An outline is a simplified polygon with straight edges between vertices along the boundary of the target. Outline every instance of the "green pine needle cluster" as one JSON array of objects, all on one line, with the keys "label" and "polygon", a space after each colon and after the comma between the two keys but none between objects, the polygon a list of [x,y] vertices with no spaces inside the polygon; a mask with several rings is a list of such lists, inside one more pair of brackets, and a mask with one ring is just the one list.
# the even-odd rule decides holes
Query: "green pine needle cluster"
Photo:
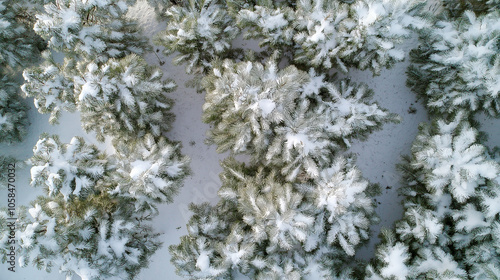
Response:
[{"label": "green pine needle cluster", "polygon": [[471,11],[464,12],[461,17],[455,20],[437,19],[430,28],[422,29],[419,34],[421,43],[418,48],[412,50],[411,55],[412,64],[408,70],[408,79],[407,84],[420,97],[424,99],[429,111],[436,115],[455,113],[460,110],[475,112],[483,112],[495,117],[499,115],[500,109],[499,97],[500,69],[500,46],[497,41],[500,36],[499,20],[500,16],[500,10],[496,9],[484,15],[478,15]]},{"label": "green pine needle cluster", "polygon": [[[180,154],[180,146],[163,138],[156,139],[152,134],[127,145],[119,145],[119,150],[116,155],[107,155],[98,150],[96,146],[86,144],[82,137],[75,137],[67,144],[61,143],[58,137],[43,134],[33,150],[34,154],[30,161],[31,167],[31,186],[44,188],[44,194],[31,202],[32,207],[18,209],[18,215],[16,239],[18,247],[19,260],[22,266],[33,265],[39,269],[49,271],[56,269],[68,276],[77,275],[84,279],[134,279],[141,269],[147,266],[150,258],[161,245],[159,234],[154,231],[150,224],[151,219],[158,215],[157,204],[163,202],[171,202],[185,177],[189,174],[188,159]],[[4,255],[10,250],[8,241],[9,229],[2,228],[0,250]],[[0,215],[3,227],[8,216],[7,210],[1,210]]]},{"label": "green pine needle cluster", "polygon": [[[40,0],[18,14],[47,42],[48,49],[42,53],[44,61],[35,67],[24,69],[25,84],[21,88],[26,95],[34,98],[35,105],[41,113],[51,113],[50,122],[55,124],[63,111],[80,111],[83,130],[95,133],[97,140],[104,142],[110,136],[115,153],[108,156],[94,146],[86,144],[82,137],[75,137],[65,144],[56,136],[42,135],[33,150],[33,157],[28,161],[31,165],[31,186],[43,188],[44,194],[31,202],[31,207],[18,209],[16,248],[21,266],[33,265],[39,269],[49,271],[56,269],[68,277],[78,276],[84,279],[134,279],[143,267],[147,267],[150,258],[161,246],[160,235],[152,230],[151,221],[158,213],[158,204],[172,202],[189,170],[189,159],[181,154],[180,144],[166,139],[163,135],[169,128],[174,116],[169,112],[173,102],[163,94],[176,89],[174,81],[162,79],[163,73],[157,68],[148,65],[140,55],[149,50],[146,38],[142,37],[136,23],[125,18],[128,7],[136,1],[62,1]],[[15,108],[25,108],[11,96],[16,87],[5,81],[6,86],[0,90],[0,120],[2,141],[18,138],[24,133],[22,125],[27,121],[25,114],[12,114]],[[6,224],[9,213],[3,209],[0,213],[0,251],[4,256],[11,249],[8,243],[10,231]],[[14,118],[19,125],[14,127],[8,121]],[[1,157],[2,163],[12,159]]]},{"label": "green pine needle cluster", "polygon": [[[341,71],[353,66],[363,69],[370,68],[377,74],[381,69],[403,59],[403,54],[395,50],[384,53],[379,50],[372,50],[372,43],[367,41],[366,45],[341,40],[331,34],[335,33],[335,16],[354,35],[351,14],[328,8],[341,7],[347,11],[359,8],[359,12],[370,12],[367,2],[359,1],[352,5],[318,1],[313,4],[303,0],[295,4],[285,1],[228,1],[228,14],[223,17],[245,31],[245,38],[259,39],[264,50],[261,54],[251,53],[241,57],[214,53],[211,48],[199,47],[194,51],[188,50],[198,44],[210,44],[211,40],[204,40],[201,35],[208,30],[201,13],[194,17],[184,5],[203,5],[204,1],[192,1],[170,7],[167,14],[172,20],[157,42],[165,47],[167,54],[177,51],[181,53],[173,62],[187,60],[189,73],[201,57],[206,57],[207,61],[198,73],[204,74],[201,84],[206,93],[202,119],[211,125],[206,142],[217,145],[218,152],[230,151],[231,155],[246,154],[251,158],[246,166],[232,159],[223,161],[222,186],[219,191],[220,202],[215,205],[202,204],[190,206],[194,213],[187,226],[189,234],[181,238],[181,243],[170,247],[172,262],[181,276],[192,279],[232,279],[239,273],[254,279],[355,279],[356,271],[345,264],[352,261],[357,248],[368,238],[370,225],[377,221],[371,195],[374,187],[364,180],[354,164],[354,159],[342,156],[354,139],[363,140],[372,132],[388,122],[397,122],[399,118],[371,101],[372,92],[366,85],[352,83],[348,79],[337,80],[329,70],[333,67]],[[392,44],[407,37],[411,28],[419,28],[426,24],[425,20],[410,14],[416,6],[403,7],[402,3],[395,2],[398,6],[385,5],[383,17],[373,19],[365,33],[370,33],[382,26],[405,19],[399,35],[377,42],[387,50],[394,49]],[[306,22],[311,18],[320,19],[319,12],[326,20],[315,38],[328,41],[306,46],[309,35],[305,30],[319,24]],[[323,47],[330,44],[344,44],[346,56],[330,51],[326,56]],[[211,37],[232,36],[232,29],[212,28]],[[186,38],[198,40],[192,45]],[[215,7],[219,2],[205,2]],[[399,18],[392,18],[396,10]]]},{"label": "green pine needle cluster", "polygon": [[33,24],[33,18],[29,17],[28,9],[36,7],[38,3],[33,3],[23,0],[12,3],[2,0],[0,2],[0,142],[5,142],[10,144],[22,141],[29,123],[27,116],[28,107],[21,98],[17,76],[22,69],[36,62],[39,57],[40,50],[44,48],[44,44],[41,38],[36,35],[31,28]]},{"label": "green pine needle cluster", "polygon": [[420,31],[420,47],[411,51],[412,63],[408,69],[408,84],[418,96],[423,97],[432,117],[432,124],[421,124],[418,134],[411,148],[411,155],[404,158],[400,167],[406,187],[402,189],[404,210],[403,218],[395,224],[395,231],[385,230],[382,234],[382,242],[378,248],[376,258],[366,270],[366,279],[500,279],[500,263],[498,231],[500,222],[499,196],[500,160],[483,145],[484,138],[473,118],[478,113],[483,112],[495,117],[499,116],[498,94],[499,66],[498,31],[499,21],[497,1],[444,1],[446,10],[434,22],[432,26]]}]

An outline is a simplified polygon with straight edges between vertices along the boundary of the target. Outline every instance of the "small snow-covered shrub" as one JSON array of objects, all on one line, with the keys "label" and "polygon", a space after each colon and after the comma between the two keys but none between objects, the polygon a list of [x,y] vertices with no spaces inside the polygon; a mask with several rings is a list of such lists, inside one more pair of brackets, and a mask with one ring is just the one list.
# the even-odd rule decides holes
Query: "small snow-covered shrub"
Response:
[{"label": "small snow-covered shrub", "polygon": [[177,268],[179,275],[194,279],[215,279],[230,278],[235,271],[254,279],[322,279],[334,276],[343,279],[350,279],[351,269],[342,264],[354,255],[355,249],[360,242],[368,238],[368,228],[373,221],[373,204],[365,192],[369,183],[360,177],[360,173],[352,164],[350,160],[338,157],[329,169],[323,170],[318,179],[304,183],[289,183],[276,171],[263,167],[247,167],[233,160],[226,160],[223,164],[224,170],[221,177],[223,184],[219,192],[221,200],[215,207],[206,204],[191,207],[195,214],[188,224],[189,235],[182,237],[180,244],[171,246],[172,262]]},{"label": "small snow-covered shrub", "polygon": [[499,95],[500,91],[500,47],[497,40],[500,35],[500,9],[482,16],[477,16],[471,11],[466,11],[460,19],[452,22],[441,20],[436,22],[433,27],[421,31],[420,37],[421,43],[418,49],[413,50],[411,54],[412,64],[408,70],[408,79],[407,84],[420,96],[425,98],[427,106],[431,112],[438,114],[452,113],[461,110],[466,110],[471,112],[484,111],[492,116],[498,116],[500,111]]}]

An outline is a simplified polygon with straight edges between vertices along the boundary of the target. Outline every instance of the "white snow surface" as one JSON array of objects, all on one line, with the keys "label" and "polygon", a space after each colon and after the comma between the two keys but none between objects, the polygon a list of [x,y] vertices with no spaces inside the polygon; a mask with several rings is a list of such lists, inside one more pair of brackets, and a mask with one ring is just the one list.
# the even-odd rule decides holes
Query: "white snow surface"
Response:
[{"label": "white snow surface", "polygon": [[[166,63],[159,67],[165,72],[165,78],[173,78],[178,85],[178,89],[166,95],[175,101],[172,111],[176,116],[173,128],[165,135],[171,139],[183,142],[182,152],[191,158],[192,175],[186,179],[180,193],[174,199],[174,203],[159,206],[160,215],[153,220],[155,230],[162,233],[163,247],[153,255],[149,267],[142,270],[137,279],[142,280],[158,279],[158,274],[163,279],[175,280],[183,278],[175,274],[175,268],[170,262],[168,246],[179,243],[180,237],[188,233],[185,226],[192,213],[188,210],[189,203],[218,202],[217,192],[221,185],[218,175],[222,170],[218,163],[229,154],[217,154],[214,146],[205,146],[204,141],[209,126],[201,121],[202,107],[204,100],[204,94],[197,94],[194,89],[185,87],[185,82],[190,79],[185,73],[184,66],[175,66],[171,65],[172,57],[163,57],[158,51],[159,59],[154,53],[146,54],[146,60],[153,65],[159,65],[160,60]],[[350,70],[349,76],[353,81],[366,83],[374,92],[374,98],[380,106],[400,115],[403,120],[398,124],[385,124],[382,129],[371,134],[366,142],[354,141],[349,152],[357,156],[357,165],[366,179],[381,186],[382,194],[375,198],[377,202],[376,211],[382,222],[372,228],[369,244],[357,250],[356,258],[367,260],[374,256],[375,245],[379,243],[378,235],[381,227],[393,227],[393,222],[402,217],[402,208],[397,190],[400,186],[400,176],[394,165],[400,162],[400,156],[410,152],[410,147],[418,131],[417,127],[420,122],[427,121],[427,115],[421,103],[416,101],[415,95],[405,85],[406,77],[405,72],[408,65],[408,60],[397,64],[391,69],[382,71],[381,76],[373,77],[370,71]],[[73,136],[82,136],[86,142],[95,144],[109,153],[114,153],[109,143],[98,143],[93,135],[84,133],[79,125],[80,118],[78,113],[62,113],[59,125],[49,125],[49,116],[39,114],[34,106],[32,97],[25,101],[30,104],[29,119],[31,123],[28,134],[23,142],[11,145],[0,144],[1,154],[14,156],[21,160],[25,160],[32,156],[32,150],[41,133],[58,134],[62,143],[68,143]],[[55,269],[50,274],[30,266],[21,269],[18,265],[15,273],[9,272],[7,264],[0,264],[1,278],[7,280],[35,279],[40,280],[62,280],[66,278]],[[130,16],[139,21],[148,37],[165,28],[165,23],[156,23],[154,11],[141,0],[136,6],[130,10]],[[42,193],[42,189],[35,189],[29,186],[29,166],[16,169],[17,205],[29,205],[29,202]],[[484,116],[477,116],[482,126],[481,130],[489,133],[487,146],[491,148],[500,142],[500,120],[491,119]],[[239,40],[235,43],[235,47],[246,46],[257,48],[256,42]],[[409,50],[417,45],[416,39],[410,39],[403,46],[407,54]],[[0,191],[0,207],[6,205],[7,193],[3,187]],[[314,93],[315,86],[310,84],[309,94]],[[201,259],[198,265],[203,266],[207,265]],[[79,272],[84,279],[85,270]],[[72,279],[81,278],[76,276]]]}]

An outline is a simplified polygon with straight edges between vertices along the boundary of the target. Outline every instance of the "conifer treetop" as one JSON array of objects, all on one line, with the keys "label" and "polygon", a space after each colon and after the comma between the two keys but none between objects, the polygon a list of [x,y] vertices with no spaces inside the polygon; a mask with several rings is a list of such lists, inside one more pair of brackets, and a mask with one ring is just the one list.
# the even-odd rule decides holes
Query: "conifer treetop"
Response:
[{"label": "conifer treetop", "polygon": [[360,0],[348,4],[341,1],[303,0],[291,5],[275,5],[267,2],[244,8],[237,14],[237,20],[241,28],[246,30],[245,37],[256,38],[260,39],[260,46],[265,47],[286,49],[292,56],[294,62],[303,65],[307,68],[314,67],[327,71],[333,68],[343,72],[348,72],[348,67],[356,67],[363,70],[370,69],[377,76],[383,68],[387,68],[404,59],[405,53],[396,45],[409,38],[412,30],[422,28],[428,25],[425,19],[416,15],[421,6],[421,1],[413,1],[387,0],[383,1],[367,0]]},{"label": "conifer treetop", "polygon": [[448,191],[456,201],[463,202],[473,194],[479,186],[485,183],[485,180],[490,180],[496,177],[500,169],[499,165],[495,162],[487,158],[485,147],[477,143],[477,131],[468,124],[464,119],[465,113],[459,112],[453,121],[449,122],[442,120],[436,120],[431,126],[421,125],[419,134],[412,147],[412,152],[415,158],[414,166],[423,169],[425,174],[425,182],[430,191],[434,192],[438,196]]},{"label": "conifer treetop", "polygon": [[232,19],[226,11],[221,1],[215,0],[192,0],[188,1],[183,1],[178,5],[173,5],[168,8],[166,12],[168,23],[166,30],[159,34],[155,40],[156,44],[165,46],[164,54],[168,55],[174,52],[180,52],[174,60],[174,64],[182,64],[186,63],[186,72],[189,74],[207,74],[212,67],[212,60],[222,57],[228,53],[231,47],[231,42],[236,36],[239,31],[232,23]]},{"label": "conifer treetop", "polygon": [[431,27],[421,31],[421,45],[411,53],[413,63],[408,70],[409,77],[407,83],[417,94],[425,98],[428,107],[431,112],[439,114],[455,113],[460,110],[467,110],[472,112],[483,111],[492,116],[497,116],[500,109],[498,98],[500,91],[499,83],[500,75],[500,62],[499,47],[497,41],[500,34],[500,11],[496,10],[481,16],[476,16],[472,11],[466,11],[458,20],[450,22],[445,20],[439,20]]},{"label": "conifer treetop", "polygon": [[254,62],[245,62],[235,63],[229,60],[224,61],[221,68],[216,68],[204,81],[207,92],[203,119],[215,125],[209,132],[209,142],[217,144],[219,153],[230,150],[234,153],[251,153],[255,161],[276,166],[292,181],[302,173],[311,178],[316,178],[319,174],[320,170],[327,167],[332,159],[331,155],[334,151],[350,146],[350,140],[355,137],[363,139],[369,132],[380,127],[383,122],[397,121],[397,117],[380,108],[376,103],[369,103],[372,92],[364,85],[357,85],[346,80],[340,81],[339,86],[325,81],[323,75],[318,75],[313,69],[307,73],[292,66],[279,70],[275,61],[271,59],[265,64]]},{"label": "conifer treetop", "polygon": [[51,136],[43,133],[33,149],[33,156],[29,161],[32,166],[31,171],[31,185],[34,187],[45,187],[48,197],[53,197],[61,194],[64,200],[68,201],[73,196],[84,197],[94,188],[97,181],[105,176],[108,168],[107,167],[106,155],[102,153],[93,145],[87,145],[82,137],[75,137],[67,144],[62,144],[57,136]]},{"label": "conifer treetop", "polygon": [[74,95],[77,109],[81,112],[82,126],[85,131],[95,131],[98,141],[104,141],[106,135],[116,138],[129,139],[142,137],[148,133],[157,136],[169,129],[169,125],[174,116],[169,113],[172,101],[163,94],[177,88],[172,80],[162,81],[162,72],[158,69],[149,65],[140,57],[136,55],[131,55],[120,59],[112,59],[102,66],[92,63],[85,65],[80,71],[80,75],[74,77]]},{"label": "conifer treetop", "polygon": [[110,58],[120,58],[132,53],[140,54],[148,48],[147,43],[139,33],[138,27],[132,22],[127,21],[124,16],[129,8],[136,1],[111,0],[77,1],[64,0],[46,4],[43,11],[36,15],[37,20],[34,26],[34,31],[47,41],[49,48],[70,55],[103,62]]},{"label": "conifer treetop", "polygon": [[122,140],[114,146],[116,151],[117,163],[117,168],[114,179],[119,184],[115,192],[129,195],[139,201],[135,206],[142,211],[151,211],[157,215],[156,203],[171,203],[182,185],[183,180],[189,173],[189,158],[180,154],[180,143],[172,142],[161,136],[157,138],[150,134],[148,134],[143,137],[136,140],[131,143],[126,143]]},{"label": "conifer treetop", "polygon": [[21,141],[27,132],[26,129],[29,124],[27,113],[28,107],[18,93],[19,89],[18,90],[19,85],[5,76],[0,78],[1,89],[0,87],[0,142],[12,143]]}]

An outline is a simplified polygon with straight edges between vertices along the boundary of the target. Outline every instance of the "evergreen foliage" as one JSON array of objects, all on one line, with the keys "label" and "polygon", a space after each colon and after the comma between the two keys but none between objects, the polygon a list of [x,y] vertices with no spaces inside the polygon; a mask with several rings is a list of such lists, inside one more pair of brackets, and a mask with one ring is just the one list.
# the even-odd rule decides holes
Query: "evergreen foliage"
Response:
[{"label": "evergreen foliage", "polygon": [[122,194],[126,193],[138,201],[135,208],[142,211],[151,211],[157,215],[156,203],[169,203],[173,202],[173,198],[181,187],[183,179],[189,174],[189,158],[180,154],[180,144],[171,142],[163,137],[155,137],[149,134],[130,143],[121,142],[115,146],[117,160],[117,171],[113,180],[119,183],[119,189],[115,190]]},{"label": "evergreen foliage", "polygon": [[296,63],[303,64],[306,68],[314,67],[326,70],[333,68],[346,72],[353,66],[363,70],[369,69],[376,75],[380,74],[381,69],[392,66],[396,62],[404,60],[404,52],[395,46],[409,37],[411,29],[419,29],[424,27],[428,24],[424,19],[414,15],[421,6],[418,1],[390,1],[360,0],[350,4],[344,3],[339,1],[303,0],[290,7],[275,7],[271,4],[257,5],[240,11],[238,15],[238,22],[241,27],[249,30],[244,36],[248,38],[261,38],[260,45],[275,48],[288,48],[293,54]]},{"label": "evergreen foliage", "polygon": [[83,196],[95,187],[95,184],[102,179],[107,171],[107,164],[106,155],[100,153],[96,146],[90,145],[86,145],[82,137],[74,137],[69,144],[62,144],[57,136],[50,136],[43,133],[33,150],[33,156],[30,160],[31,167],[31,186],[36,187],[43,187],[49,197],[54,197],[60,194],[66,202],[73,196]]},{"label": "evergreen foliage", "polygon": [[233,160],[226,160],[223,164],[224,170],[221,177],[223,184],[218,193],[222,200],[215,206],[204,204],[191,207],[195,213],[188,224],[189,235],[182,237],[179,245],[170,246],[172,261],[180,275],[193,279],[227,279],[237,272],[242,273],[254,279],[350,279],[351,270],[344,263],[354,252],[355,247],[368,237],[368,226],[374,221],[372,201],[365,194],[369,182],[360,177],[359,171],[353,167],[351,160],[339,157],[334,162],[331,168],[323,170],[318,179],[292,183],[288,182],[274,170],[264,167],[247,167]]},{"label": "evergreen foliage", "polygon": [[[29,160],[33,166],[31,170],[31,185],[35,187],[43,186],[46,194],[34,200],[30,209],[23,208],[18,211],[16,238],[19,260],[22,266],[32,264],[38,268],[48,271],[55,268],[69,277],[77,275],[84,279],[134,279],[141,269],[147,266],[149,258],[161,245],[158,236],[147,223],[158,213],[153,202],[170,202],[172,197],[180,186],[180,182],[188,172],[188,159],[179,153],[179,146],[168,142],[163,138],[156,139],[150,135],[135,143],[133,147],[119,144],[117,156],[108,156],[98,150],[95,146],[86,144],[82,138],[76,136],[67,144],[62,144],[57,137],[43,134],[34,148],[34,156]],[[0,252],[5,253],[9,250],[8,237],[9,229],[4,225],[9,213],[3,209],[0,213]]]},{"label": "evergreen foliage", "polygon": [[14,164],[19,165],[17,159],[11,156],[6,156],[0,155],[0,170],[4,170],[3,171],[0,175],[0,184],[2,188],[6,188],[8,183],[8,172],[5,172],[12,168],[9,164]]},{"label": "evergreen foliage", "polygon": [[168,55],[178,51],[179,53],[174,60],[174,64],[186,64],[186,72],[189,74],[207,74],[210,69],[213,68],[212,60],[221,57],[226,57],[231,47],[231,42],[236,36],[239,31],[232,23],[232,19],[223,7],[223,2],[216,0],[188,0],[168,8],[166,13],[168,21],[167,28],[156,37],[155,43],[159,45],[165,46],[164,54]]},{"label": "evergreen foliage", "polygon": [[29,22],[23,22],[22,14],[24,15],[23,11],[31,4],[26,1],[15,1],[18,3],[8,3],[11,1],[1,0],[0,3],[0,72],[4,74],[10,73],[28,65],[28,63],[35,60],[39,51],[37,47],[37,40],[38,40],[30,30]]},{"label": "evergreen foliage", "polygon": [[329,69],[334,65],[339,69],[346,72],[348,66],[354,66],[362,70],[369,69],[376,75],[380,74],[381,69],[391,66],[405,58],[403,50],[394,46],[410,36],[411,29],[421,29],[427,24],[424,19],[411,15],[418,6],[418,1],[367,1],[357,1],[351,5],[342,4],[336,1],[302,1],[298,3],[298,31],[294,38],[301,47],[296,59],[301,63],[310,63],[314,66]]},{"label": "evergreen foliage", "polygon": [[319,171],[331,163],[331,154],[338,149],[348,145],[351,138],[361,138],[388,121],[397,121],[396,117],[374,103],[369,103],[371,92],[366,86],[353,84],[345,80],[340,81],[339,86],[324,81],[324,76],[317,75],[312,69],[309,73],[298,70],[293,65],[280,70],[272,59],[264,65],[259,63],[245,62],[235,63],[226,59],[221,69],[214,69],[213,74],[205,78],[205,87],[207,91],[203,120],[214,125],[209,132],[209,142],[216,144],[219,152],[230,150],[234,153],[250,153],[254,161],[275,166],[292,181],[300,172],[311,178],[318,177]]},{"label": "evergreen foliage", "polygon": [[166,12],[168,8],[174,4],[176,4],[182,1],[178,0],[147,0],[148,4],[154,9],[157,16],[158,20],[161,20],[166,19]]},{"label": "evergreen foliage", "polygon": [[[132,199],[109,194],[106,187],[99,190],[95,189],[84,197],[73,197],[68,200],[64,199],[61,193],[51,197],[41,196],[32,202],[32,208],[20,210],[16,225],[18,229],[16,233],[19,259],[21,266],[32,264],[38,268],[48,271],[55,268],[68,277],[77,275],[84,279],[132,279],[143,267],[147,266],[149,257],[159,248],[158,234],[153,232],[150,226],[144,224],[149,218],[134,208]],[[4,220],[7,216],[6,212],[2,212],[2,225],[6,224]],[[7,231],[2,230],[2,240],[6,240]],[[3,244],[0,250],[6,252],[7,245]]]},{"label": "evergreen foliage", "polygon": [[116,138],[130,138],[141,137],[148,133],[158,136],[164,131],[168,130],[173,119],[173,115],[168,112],[172,105],[172,101],[165,97],[164,93],[172,91],[176,86],[172,80],[162,81],[162,73],[159,69],[150,66],[140,57],[133,54],[120,59],[111,59],[105,63],[100,65],[93,62],[81,63],[67,57],[62,64],[56,62],[49,53],[45,53],[47,60],[43,65],[23,72],[26,82],[21,89],[29,96],[35,96],[35,105],[41,113],[51,113],[50,122],[57,123],[62,110],[72,111],[76,109],[81,112],[82,126],[85,131],[95,131],[98,141],[104,141],[106,135]]},{"label": "evergreen foliage", "polygon": [[456,18],[460,18],[465,11],[473,11],[477,15],[488,13],[500,8],[500,1],[496,0],[441,0],[444,6],[451,17]]},{"label": "evergreen foliage", "polygon": [[428,108],[431,112],[439,115],[456,112],[463,109],[471,112],[484,111],[493,116],[498,116],[500,109],[498,98],[500,90],[500,51],[498,41],[500,34],[500,10],[498,9],[483,16],[476,16],[472,11],[466,11],[458,20],[450,22],[443,20],[438,21],[430,28],[422,30],[420,36],[421,43],[418,49],[411,50],[412,64],[408,70],[408,79],[407,84],[421,97],[425,98]]},{"label": "evergreen foliage", "polygon": [[58,63],[50,51],[42,52],[42,56],[45,60],[41,65],[24,70],[23,75],[25,82],[20,88],[27,97],[34,97],[34,104],[40,113],[45,114],[50,114],[49,122],[53,124],[57,123],[62,111],[68,111],[73,112],[76,108],[76,103],[74,93],[74,83],[73,79],[75,71],[77,60],[66,57],[62,63]]},{"label": "evergreen foliage", "polygon": [[[105,132],[114,137],[121,134],[126,137],[132,133],[141,136],[148,132],[157,135],[169,124],[163,125],[157,120],[165,114],[171,103],[160,94],[160,90],[170,90],[174,88],[173,83],[161,84],[161,73],[147,66],[138,55],[149,49],[146,38],[141,35],[135,22],[127,20],[124,16],[133,1],[108,0],[104,1],[77,1],[62,1],[45,5],[45,10],[36,15],[37,20],[34,26],[34,31],[48,41],[49,50],[43,54],[45,61],[42,65],[25,70],[23,75],[26,81],[22,88],[26,95],[35,98],[35,105],[40,113],[51,113],[50,122],[56,124],[62,110],[72,111],[78,109],[82,114],[82,124],[86,131],[95,130],[99,139],[103,141]],[[144,90],[150,91],[150,96],[143,96]]]},{"label": "evergreen foliage", "polygon": [[246,39],[260,39],[259,45],[262,47],[268,47],[281,50],[285,48],[293,47],[294,44],[293,37],[296,32],[294,27],[296,18],[295,12],[292,8],[269,1],[262,1],[261,5],[241,7],[236,17],[238,25],[245,30],[244,37]]},{"label": "evergreen foliage", "polygon": [[[496,238],[491,235],[498,220],[498,207],[491,205],[491,200],[495,195],[498,184],[496,180],[500,173],[500,165],[489,158],[485,147],[478,143],[476,130],[470,127],[464,113],[458,113],[452,122],[436,120],[430,125],[421,125],[419,133],[412,147],[412,156],[406,159],[401,167],[408,185],[404,190],[406,197],[404,201],[404,218],[396,224],[396,233],[385,232],[384,241],[378,250],[376,264],[367,268],[369,279],[418,279],[423,278],[442,279],[496,279],[488,274],[498,269],[497,254],[494,248],[498,245]],[[482,252],[486,243],[490,246],[486,250],[489,254]]]},{"label": "evergreen foliage", "polygon": [[0,142],[12,143],[21,141],[27,132],[26,129],[29,124],[27,113],[28,107],[18,94],[18,89],[19,85],[4,76],[0,81],[1,86],[0,89]]},{"label": "evergreen foliage", "polygon": [[157,68],[149,66],[140,56],[131,55],[119,60],[112,59],[101,66],[91,62],[83,69],[79,69],[80,75],[75,78],[74,83],[75,90],[74,95],[77,109],[81,112],[82,126],[85,131],[94,131],[98,140],[103,142],[106,135],[125,140],[144,136],[148,133],[157,136],[170,128],[170,123],[173,119],[173,115],[168,112],[173,102],[163,94],[176,88],[174,81],[162,81],[162,72]]},{"label": "evergreen foliage", "polygon": [[106,0],[86,1],[80,0],[74,1],[64,0],[62,1],[52,1],[44,6],[44,11],[36,15],[37,20],[34,26],[34,31],[47,41],[50,49],[63,53],[67,56],[75,56],[97,62],[105,62],[110,58],[120,58],[132,53],[141,54],[148,48],[146,39],[141,35],[137,25],[133,22],[126,20],[124,16],[128,9],[136,1],[132,0],[123,1],[119,0]]}]

